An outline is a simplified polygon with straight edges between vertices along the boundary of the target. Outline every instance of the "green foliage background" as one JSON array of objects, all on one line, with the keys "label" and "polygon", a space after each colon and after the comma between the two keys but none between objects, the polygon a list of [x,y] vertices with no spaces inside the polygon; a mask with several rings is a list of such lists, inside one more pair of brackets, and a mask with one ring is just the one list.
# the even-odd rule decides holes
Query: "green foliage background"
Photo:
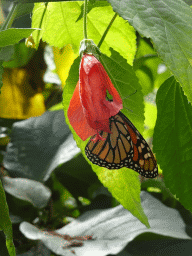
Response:
[{"label": "green foliage background", "polygon": [[[87,23],[88,37],[98,44],[107,26],[115,13],[119,14],[109,31],[100,49],[102,53],[100,60],[104,66],[114,85],[122,97],[124,106],[123,113],[130,119],[145,138],[153,138],[153,151],[156,155],[160,173],[162,169],[166,187],[171,191],[185,208],[192,211],[192,191],[191,186],[192,166],[192,138],[191,134],[192,126],[192,60],[192,11],[190,7],[191,1],[172,0],[159,0],[155,1],[141,0],[132,0],[126,1],[108,0],[108,2],[100,1],[89,3],[89,11],[87,17]],[[78,54],[80,42],[83,38],[83,2],[78,1],[68,2],[41,2],[32,0],[27,2],[35,3],[32,15],[32,28],[28,29],[24,28],[19,29],[8,26],[0,32],[0,66],[11,68],[20,66],[18,58],[19,46],[14,46],[23,38],[28,37],[32,33],[36,49],[41,39],[51,46],[62,49],[66,44],[71,44],[75,53]],[[145,225],[149,227],[147,218],[141,206],[140,193],[141,187],[138,174],[133,171],[123,168],[114,172],[91,164],[85,157],[102,183],[120,203]],[[78,71],[80,60],[79,56],[71,67],[65,86],[63,96],[63,104],[66,120],[83,155],[86,142],[81,141],[70,126],[66,115],[70,100],[78,80]],[[1,185],[0,189],[2,196],[0,205],[2,216],[0,220],[0,225],[7,237],[7,245],[10,255],[16,255],[13,249],[11,224],[8,214],[8,209],[3,190]],[[21,4],[28,1],[20,2],[16,18],[32,11],[32,4],[27,4],[24,10]],[[22,64],[27,62],[32,52],[26,52],[26,58]],[[161,64],[165,68],[162,73],[159,68]],[[138,92],[130,97],[126,97],[136,91]],[[14,57],[14,62],[6,62]],[[2,77],[3,67],[0,71],[0,78]],[[156,96],[157,106],[153,103]],[[144,125],[148,128],[144,130]]]}]

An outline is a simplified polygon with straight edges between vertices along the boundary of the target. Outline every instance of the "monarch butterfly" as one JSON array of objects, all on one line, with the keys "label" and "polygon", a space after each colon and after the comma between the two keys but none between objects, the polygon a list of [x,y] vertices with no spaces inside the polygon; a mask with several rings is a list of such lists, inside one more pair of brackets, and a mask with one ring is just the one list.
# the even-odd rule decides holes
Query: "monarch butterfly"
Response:
[{"label": "monarch butterfly", "polygon": [[85,148],[85,152],[87,157],[93,164],[110,169],[119,169],[125,167],[132,169],[147,178],[155,178],[158,174],[158,169],[156,161],[152,152],[148,144],[139,132],[127,117],[122,113],[120,112],[114,116],[110,117],[110,129],[111,133],[101,131],[100,134],[106,140],[99,140],[96,142],[93,141],[96,135],[92,136]]}]

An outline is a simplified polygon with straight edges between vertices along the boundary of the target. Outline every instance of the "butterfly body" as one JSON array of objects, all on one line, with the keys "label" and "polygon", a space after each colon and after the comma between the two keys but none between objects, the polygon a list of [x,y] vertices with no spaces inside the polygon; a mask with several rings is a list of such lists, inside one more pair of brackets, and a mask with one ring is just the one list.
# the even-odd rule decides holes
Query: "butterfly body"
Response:
[{"label": "butterfly body", "polygon": [[132,169],[140,174],[145,177],[150,178],[155,178],[158,174],[158,170],[156,161],[152,152],[148,144],[139,132],[127,117],[122,113],[120,112],[114,116],[110,117],[110,129],[111,133],[101,131],[100,134],[105,140],[99,140],[95,143],[94,139],[96,135],[92,136],[85,148],[85,152],[87,157],[93,164],[110,169],[119,169],[125,167]]}]

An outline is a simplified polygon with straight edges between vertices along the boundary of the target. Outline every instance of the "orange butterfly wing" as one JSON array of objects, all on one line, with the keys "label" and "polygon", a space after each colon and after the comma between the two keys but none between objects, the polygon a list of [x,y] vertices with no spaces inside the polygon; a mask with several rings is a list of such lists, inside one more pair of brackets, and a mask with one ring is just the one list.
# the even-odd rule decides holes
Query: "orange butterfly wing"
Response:
[{"label": "orange butterfly wing", "polygon": [[110,129],[112,133],[101,132],[100,135],[106,140],[100,140],[95,143],[91,140],[97,135],[92,136],[85,148],[85,152],[87,157],[93,164],[110,169],[119,169],[125,167],[132,169],[136,171],[143,176],[149,178],[155,178],[158,174],[158,169],[156,161],[152,152],[148,144],[139,132],[127,117],[123,113],[119,112],[118,114],[110,118]]}]

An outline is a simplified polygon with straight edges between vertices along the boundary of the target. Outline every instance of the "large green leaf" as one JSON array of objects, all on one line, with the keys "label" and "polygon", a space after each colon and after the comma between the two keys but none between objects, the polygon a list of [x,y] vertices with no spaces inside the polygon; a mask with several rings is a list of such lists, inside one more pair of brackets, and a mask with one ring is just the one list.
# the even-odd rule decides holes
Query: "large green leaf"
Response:
[{"label": "large green leaf", "polygon": [[[33,11],[32,24],[32,28],[41,28],[42,32],[36,31],[33,34],[36,46],[38,45],[40,38],[53,46],[61,48],[68,44],[72,45],[76,54],[79,50],[80,42],[83,38],[83,19],[79,19],[83,2],[60,2],[58,3],[49,3],[48,5],[43,3],[35,4],[35,7]],[[113,49],[117,51],[126,59],[129,64],[132,65],[136,49],[136,38],[134,29],[120,17],[117,17],[109,31],[101,47],[101,51],[110,57],[109,47],[113,47]],[[115,13],[110,6],[103,6],[101,1],[101,7],[95,7],[87,14],[88,37],[94,41],[97,44]]]},{"label": "large green leaf", "polygon": [[153,145],[154,143],[154,151],[156,154],[157,160],[163,172],[165,179],[165,184],[186,208],[192,211],[192,189],[191,185],[192,167],[192,106],[191,106],[178,83],[173,76],[165,81],[163,85],[159,89],[157,93],[157,120],[154,132]]},{"label": "large green leaf", "polygon": [[[125,255],[123,256],[136,255],[144,256],[170,255],[172,256],[191,255],[183,252],[191,251],[191,237],[187,234],[186,229],[191,226],[185,224],[181,216],[177,210],[166,206],[147,192],[142,192],[141,195],[142,207],[143,207],[151,225],[151,229],[149,230],[125,209],[120,205],[112,208],[87,211],[79,217],[63,227],[52,232],[43,230],[36,227],[28,222],[24,221],[20,224],[19,228],[23,235],[29,239],[34,240],[41,240],[50,249],[58,255],[68,256],[73,254],[69,250],[74,250],[76,256],[95,255],[101,256],[112,255]],[[75,247],[74,240],[78,242],[77,237],[81,238],[83,246]],[[171,240],[176,242],[170,246],[170,241],[165,238],[176,238]],[[94,239],[86,241],[87,236],[91,234]],[[130,242],[135,242],[136,247],[131,246]],[[136,248],[140,248],[139,252],[135,254]],[[175,254],[176,251],[181,251],[182,254]],[[67,240],[65,235],[72,236]],[[164,244],[160,243],[160,239],[164,241]],[[183,241],[183,246],[181,245],[181,241]],[[139,236],[138,240],[134,239]],[[168,249],[169,253],[165,253]],[[156,254],[157,251],[161,253]],[[127,246],[126,250],[123,249]]]},{"label": "large green leaf", "polygon": [[176,78],[183,87],[183,89],[189,100],[192,102],[192,26],[191,28],[192,20],[192,9],[181,0],[158,0],[154,1],[144,0],[123,0],[119,1],[113,0],[108,0],[111,4],[113,8],[120,16],[129,21],[130,24],[144,36],[152,39],[157,50],[160,56],[164,61],[167,66],[173,73]]},{"label": "large green leaf", "polygon": [[111,48],[110,47],[111,53],[112,53],[110,58],[105,55],[102,55],[101,60],[101,61],[107,72],[109,76],[119,93],[122,99],[123,99],[124,111],[123,111],[134,124],[138,129],[141,132],[143,132],[144,114],[144,110],[143,95],[141,91],[142,90],[141,85],[140,85],[132,67],[128,64],[127,64],[126,60],[121,57],[120,54],[115,51]]},{"label": "large green leaf", "polygon": [[[105,55],[102,55],[101,60],[113,83],[120,94],[122,98],[127,96],[132,93],[137,89],[137,93],[123,100],[123,106],[133,110],[133,112],[126,109],[121,110],[127,115],[129,113],[129,117],[132,121],[138,128],[141,132],[143,126],[144,120],[144,107],[142,94],[141,90],[141,86],[139,85],[138,80],[131,66],[127,64],[126,60],[121,57],[118,53],[111,49],[111,53],[112,53],[110,58]],[[100,180],[108,189],[117,200],[127,209],[143,223],[149,228],[148,220],[143,211],[140,200],[140,183],[138,178],[138,174],[132,170],[125,168],[117,170],[109,170],[105,168],[102,168],[92,164],[87,160],[91,164],[93,169],[96,173]],[[78,57],[74,62],[69,73],[64,90],[63,100],[65,116],[68,123],[73,133],[74,138],[81,149],[84,156],[87,159],[85,155],[84,150],[87,141],[83,142],[76,134],[70,125],[68,120],[67,113],[68,106],[74,90],[76,84],[78,80],[79,70],[79,66],[80,58]]]},{"label": "large green leaf", "polygon": [[3,189],[1,179],[0,182],[0,230],[3,230],[6,236],[6,245],[10,256],[16,256],[15,249],[13,242],[12,229],[12,224],[9,215],[9,211],[8,206],[6,200],[5,193]]},{"label": "large green leaf", "polygon": [[21,39],[26,38],[36,29],[21,29],[11,28],[6,30],[0,31],[0,47],[4,47],[10,45],[12,45],[18,43]]},{"label": "large green leaf", "polygon": [[[12,138],[15,139],[8,143],[6,153],[3,160],[4,166],[10,173],[17,177],[27,178],[42,182],[43,181],[45,182],[50,176],[53,170],[60,165],[67,162],[75,156],[79,151],[74,140],[73,139],[68,126],[65,122],[64,116],[62,110],[58,111],[48,111],[41,116],[37,117],[30,118],[19,122],[15,122],[12,128]],[[19,154],[21,158],[17,159],[17,154]],[[57,124],[59,119],[59,125]],[[47,139],[49,136],[49,140]]]},{"label": "large green leaf", "polygon": [[29,179],[21,178],[17,178],[3,177],[2,180],[5,191],[10,194],[17,198],[30,202],[33,206],[38,208],[40,209],[46,207],[49,201],[51,196],[51,192],[50,189],[40,182]]}]

